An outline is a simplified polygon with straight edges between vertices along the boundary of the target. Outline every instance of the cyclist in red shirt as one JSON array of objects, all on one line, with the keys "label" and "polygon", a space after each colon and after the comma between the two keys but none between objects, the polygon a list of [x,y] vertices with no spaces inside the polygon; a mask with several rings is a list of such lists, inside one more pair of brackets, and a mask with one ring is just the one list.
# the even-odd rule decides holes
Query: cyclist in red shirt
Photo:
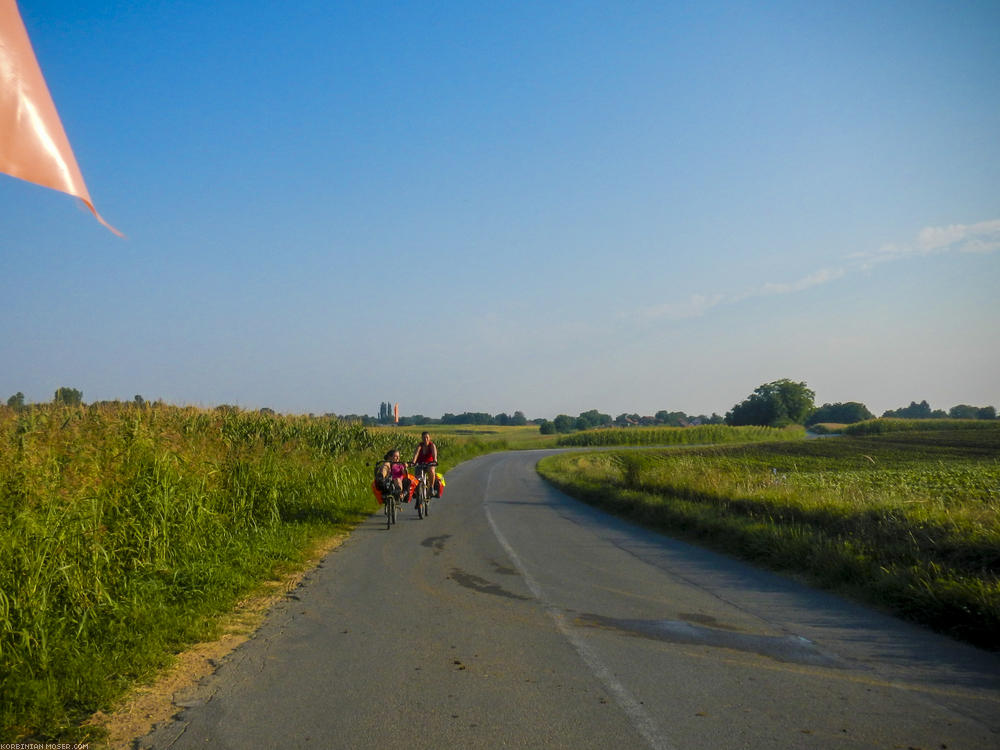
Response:
[{"label": "cyclist in red shirt", "polygon": [[[438,454],[437,447],[431,440],[429,433],[425,431],[421,436],[421,441],[414,454],[413,463],[426,463],[438,461]],[[433,494],[433,489],[436,483],[436,470],[433,466],[426,469],[430,479],[430,484]]]}]

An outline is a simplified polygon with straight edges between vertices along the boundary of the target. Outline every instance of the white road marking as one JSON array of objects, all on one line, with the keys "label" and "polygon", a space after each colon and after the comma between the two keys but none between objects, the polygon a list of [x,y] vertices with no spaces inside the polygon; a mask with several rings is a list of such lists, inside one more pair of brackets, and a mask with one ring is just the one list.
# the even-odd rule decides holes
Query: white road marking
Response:
[{"label": "white road marking", "polygon": [[642,705],[614,675],[577,631],[573,629],[562,612],[545,594],[541,587],[530,574],[517,554],[495,523],[489,508],[489,496],[493,473],[499,463],[490,470],[487,480],[484,507],[487,520],[495,536],[535,597],[554,621],[558,629],[574,648],[591,671],[610,692],[619,706],[626,714],[634,727],[643,737],[653,750],[677,750],[674,745]]}]

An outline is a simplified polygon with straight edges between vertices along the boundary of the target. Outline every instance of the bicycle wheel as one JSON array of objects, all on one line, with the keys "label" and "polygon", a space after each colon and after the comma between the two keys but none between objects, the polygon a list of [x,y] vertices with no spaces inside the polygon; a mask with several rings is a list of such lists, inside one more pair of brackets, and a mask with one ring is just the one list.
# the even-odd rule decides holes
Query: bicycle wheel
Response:
[{"label": "bicycle wheel", "polygon": [[391,522],[393,525],[396,523],[397,507],[397,499],[395,495],[393,495],[391,508],[390,513]]}]

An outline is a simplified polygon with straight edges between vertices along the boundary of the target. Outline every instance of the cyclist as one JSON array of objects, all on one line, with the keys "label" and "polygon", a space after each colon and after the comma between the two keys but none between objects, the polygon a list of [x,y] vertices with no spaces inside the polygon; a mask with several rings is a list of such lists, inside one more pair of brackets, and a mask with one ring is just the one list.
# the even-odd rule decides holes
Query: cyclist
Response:
[{"label": "cyclist", "polygon": [[407,477],[407,473],[406,464],[401,461],[399,449],[393,449],[385,454],[384,460],[388,465],[388,476],[397,488],[399,497],[405,497],[404,488],[404,481]]},{"label": "cyclist", "polygon": [[[418,445],[415,451],[412,464],[438,462],[438,452],[437,447],[432,441],[429,433],[425,431],[421,434],[421,441]],[[426,472],[429,477],[430,486],[432,495],[436,481],[436,468],[432,466],[427,468]]]}]

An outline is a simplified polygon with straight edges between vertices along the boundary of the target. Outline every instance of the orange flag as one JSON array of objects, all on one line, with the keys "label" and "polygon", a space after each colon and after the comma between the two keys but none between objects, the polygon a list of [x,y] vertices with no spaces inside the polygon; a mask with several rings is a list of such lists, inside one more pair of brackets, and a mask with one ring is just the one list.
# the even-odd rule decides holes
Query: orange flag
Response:
[{"label": "orange flag", "polygon": [[0,0],[0,170],[15,177],[67,193],[80,199],[103,225],[119,236],[124,236],[103,219],[96,210],[85,184],[35,56],[15,0]]}]

